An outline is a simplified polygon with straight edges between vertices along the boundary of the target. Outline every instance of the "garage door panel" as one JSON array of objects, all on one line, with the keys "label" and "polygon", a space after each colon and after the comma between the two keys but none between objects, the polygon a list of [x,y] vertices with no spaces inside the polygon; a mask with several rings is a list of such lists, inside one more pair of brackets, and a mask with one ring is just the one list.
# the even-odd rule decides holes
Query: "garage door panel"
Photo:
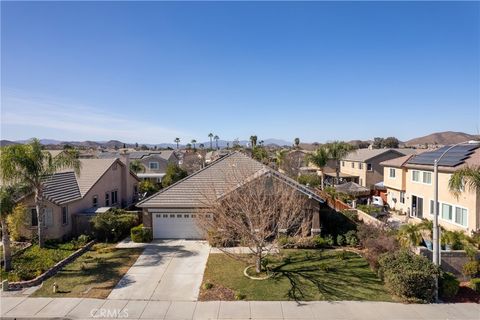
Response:
[{"label": "garage door panel", "polygon": [[163,238],[168,239],[198,239],[202,238],[201,233],[196,223],[196,219],[194,218],[194,214],[188,213],[153,213],[153,230],[154,238],[159,239]]}]

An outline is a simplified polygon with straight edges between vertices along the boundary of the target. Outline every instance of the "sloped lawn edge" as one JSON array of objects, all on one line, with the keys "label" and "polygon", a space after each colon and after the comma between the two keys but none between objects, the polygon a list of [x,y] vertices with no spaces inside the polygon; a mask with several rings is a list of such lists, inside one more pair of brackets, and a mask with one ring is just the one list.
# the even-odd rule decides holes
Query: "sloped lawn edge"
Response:
[{"label": "sloped lawn edge", "polygon": [[18,290],[24,288],[40,285],[44,281],[57,273],[61,269],[68,264],[74,261],[78,257],[84,253],[91,248],[96,241],[92,240],[84,246],[76,251],[66,258],[58,262],[51,268],[35,278],[30,280],[15,282],[8,283],[8,290]]}]

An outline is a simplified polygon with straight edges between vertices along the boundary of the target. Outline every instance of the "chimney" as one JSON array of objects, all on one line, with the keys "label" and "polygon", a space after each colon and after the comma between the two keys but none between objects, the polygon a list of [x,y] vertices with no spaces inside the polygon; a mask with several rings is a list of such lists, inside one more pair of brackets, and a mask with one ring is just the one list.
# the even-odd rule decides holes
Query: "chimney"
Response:
[{"label": "chimney", "polygon": [[127,150],[123,149],[120,153],[120,161],[125,165],[124,169],[122,173],[122,193],[121,191],[123,201],[122,206],[127,206],[131,204],[132,202],[133,193],[133,189],[129,190],[131,176],[130,178],[130,168],[129,170],[130,162],[130,156]]}]

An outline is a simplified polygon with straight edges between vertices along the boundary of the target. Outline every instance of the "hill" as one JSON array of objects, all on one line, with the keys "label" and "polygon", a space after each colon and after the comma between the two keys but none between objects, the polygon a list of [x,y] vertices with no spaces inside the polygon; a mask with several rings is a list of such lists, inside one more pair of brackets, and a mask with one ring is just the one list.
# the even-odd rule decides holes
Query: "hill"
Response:
[{"label": "hill", "polygon": [[405,142],[405,146],[413,146],[429,144],[433,144],[446,145],[464,142],[465,141],[478,139],[478,136],[473,135],[461,132],[445,131],[447,132],[440,132],[412,139]]}]

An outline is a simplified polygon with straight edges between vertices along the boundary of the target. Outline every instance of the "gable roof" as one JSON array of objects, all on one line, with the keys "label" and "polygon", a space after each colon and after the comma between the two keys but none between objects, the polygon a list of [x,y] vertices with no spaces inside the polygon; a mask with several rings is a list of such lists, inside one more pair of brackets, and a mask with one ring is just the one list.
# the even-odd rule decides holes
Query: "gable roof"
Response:
[{"label": "gable roof", "polygon": [[53,175],[45,180],[45,198],[49,201],[60,205],[83,198],[90,190],[102,177],[112,165],[125,166],[122,162],[114,158],[112,159],[79,159],[81,164],[80,175],[75,174],[72,169],[66,169]]},{"label": "gable roof", "polygon": [[400,168],[414,155],[406,155],[401,157],[400,157],[384,161],[380,163],[380,165],[388,167],[393,167]]},{"label": "gable roof", "polygon": [[157,156],[163,159],[168,160],[175,154],[173,150],[164,150],[160,151],[148,151],[134,152],[130,153],[130,159],[142,159],[151,156]]},{"label": "gable roof", "polygon": [[365,162],[383,154],[392,152],[396,153],[400,156],[401,156],[405,155],[397,149],[357,149],[347,154],[347,156],[342,160],[350,161],[354,161]]},{"label": "gable roof", "polygon": [[289,178],[251,158],[239,152],[234,152],[214,162],[210,165],[200,170],[151,196],[137,204],[138,207],[147,207],[151,208],[160,207],[192,208],[205,206],[205,200],[211,196],[218,198],[227,193],[239,187],[242,183],[268,173],[300,191],[315,199],[320,202],[324,202],[314,192],[298,183],[294,180]]}]

